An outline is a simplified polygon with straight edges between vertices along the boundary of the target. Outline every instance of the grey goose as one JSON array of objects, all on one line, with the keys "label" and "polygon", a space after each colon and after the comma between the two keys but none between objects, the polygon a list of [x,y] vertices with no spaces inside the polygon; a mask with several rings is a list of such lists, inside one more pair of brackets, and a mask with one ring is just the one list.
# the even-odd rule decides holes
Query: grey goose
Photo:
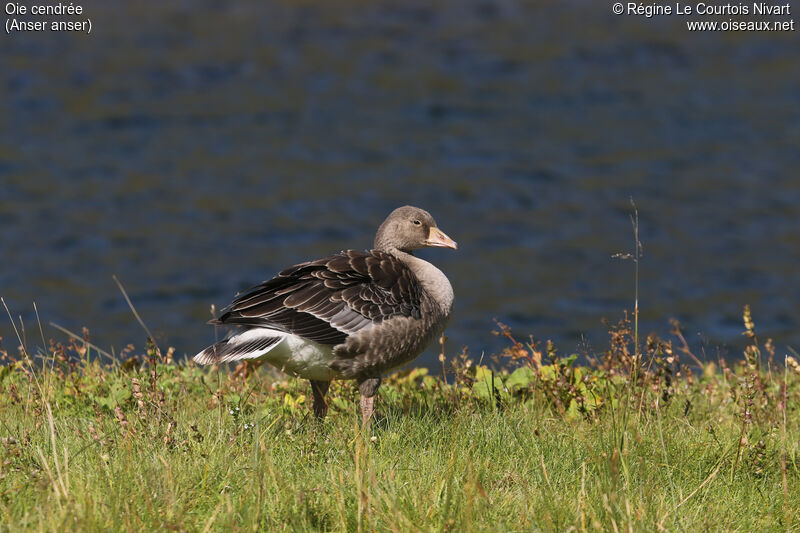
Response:
[{"label": "grey goose", "polygon": [[413,255],[413,251],[425,247],[457,248],[457,244],[438,228],[432,216],[426,210],[406,205],[394,210],[378,228],[372,251],[347,250],[330,256],[289,267],[270,279],[239,294],[212,324],[236,327],[228,337],[198,353],[193,359],[200,364],[214,364],[246,359],[264,360],[292,376],[310,379],[314,399],[313,412],[321,420],[327,413],[326,394],[332,379],[355,379],[359,385],[361,416],[365,424],[371,418],[374,408],[374,397],[381,383],[381,377],[418,357],[431,342],[441,334],[451,314],[453,303],[453,290],[447,277],[432,264]]}]

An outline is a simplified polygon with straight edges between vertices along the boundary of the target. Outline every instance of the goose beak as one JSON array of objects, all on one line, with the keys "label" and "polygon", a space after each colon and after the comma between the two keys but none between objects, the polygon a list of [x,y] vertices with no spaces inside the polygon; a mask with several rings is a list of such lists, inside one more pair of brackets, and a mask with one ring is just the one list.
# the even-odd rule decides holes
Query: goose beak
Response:
[{"label": "goose beak", "polygon": [[429,231],[429,236],[425,243],[426,246],[451,248],[452,249],[457,249],[457,243],[451,239],[443,232],[436,227],[431,227]]}]

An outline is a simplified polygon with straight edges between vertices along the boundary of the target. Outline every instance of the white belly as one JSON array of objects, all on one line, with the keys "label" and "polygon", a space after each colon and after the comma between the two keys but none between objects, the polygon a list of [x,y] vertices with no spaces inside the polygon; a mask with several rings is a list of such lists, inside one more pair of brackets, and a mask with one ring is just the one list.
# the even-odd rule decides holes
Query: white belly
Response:
[{"label": "white belly", "polygon": [[332,346],[319,344],[298,336],[284,333],[284,339],[263,355],[257,358],[266,361],[284,372],[294,376],[309,379],[327,381],[336,378],[338,374],[330,368],[330,364],[335,358],[332,352]]}]

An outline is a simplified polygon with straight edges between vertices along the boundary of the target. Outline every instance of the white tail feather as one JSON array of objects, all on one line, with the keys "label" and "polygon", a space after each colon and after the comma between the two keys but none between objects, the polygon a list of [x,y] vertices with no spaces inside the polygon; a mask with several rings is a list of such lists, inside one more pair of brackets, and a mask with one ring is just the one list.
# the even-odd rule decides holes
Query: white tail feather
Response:
[{"label": "white tail feather", "polygon": [[253,328],[235,334],[224,340],[210,346],[193,357],[194,361],[200,364],[222,363],[245,359],[255,359],[263,357],[282,342],[287,333],[266,328]]}]

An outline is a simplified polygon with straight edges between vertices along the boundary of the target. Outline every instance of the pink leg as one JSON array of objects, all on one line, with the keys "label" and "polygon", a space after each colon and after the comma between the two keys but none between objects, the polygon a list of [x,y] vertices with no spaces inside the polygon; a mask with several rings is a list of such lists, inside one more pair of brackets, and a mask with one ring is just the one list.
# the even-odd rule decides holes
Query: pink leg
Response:
[{"label": "pink leg", "polygon": [[381,383],[381,378],[370,378],[364,380],[359,383],[360,397],[360,405],[363,423],[367,424],[373,415],[374,409],[374,397]]},{"label": "pink leg", "polygon": [[364,425],[368,424],[373,414],[374,410],[374,396],[368,397],[362,395],[360,398],[360,406],[362,417],[362,421]]}]

